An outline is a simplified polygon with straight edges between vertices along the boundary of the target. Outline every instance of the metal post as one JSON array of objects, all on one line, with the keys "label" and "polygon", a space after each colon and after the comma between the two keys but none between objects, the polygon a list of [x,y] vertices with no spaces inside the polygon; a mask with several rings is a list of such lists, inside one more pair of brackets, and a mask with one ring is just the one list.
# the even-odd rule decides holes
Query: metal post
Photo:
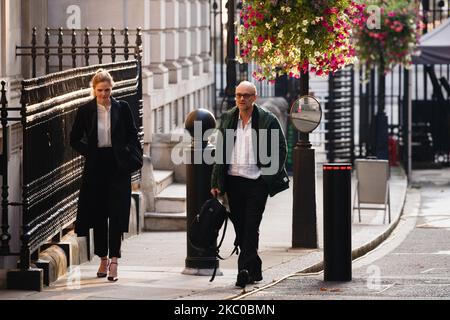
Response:
[{"label": "metal post", "polygon": [[76,47],[77,41],[76,37],[76,33],[75,29],[72,29],[72,35],[71,42],[72,46],[71,50],[72,58],[72,68],[76,68],[76,54],[77,52]]},{"label": "metal post", "polygon": [[375,139],[376,149],[376,155],[378,159],[388,159],[388,120],[387,116],[385,112],[385,73],[384,58],[385,57],[381,56],[380,61],[380,65],[378,69],[378,108],[376,118],[376,135]]},{"label": "metal post", "polygon": [[236,76],[237,78],[236,72],[235,49],[235,44],[234,40],[235,36],[234,22],[235,14],[235,0],[228,0],[226,5],[228,13],[227,30],[227,47],[226,70],[226,81],[227,79],[226,88],[226,93],[227,109],[230,109],[235,106],[235,98]]},{"label": "metal post", "polygon": [[[202,109],[196,109],[187,115],[185,127],[191,134],[192,138],[192,144],[184,150],[188,160],[186,166],[187,175],[186,180],[187,231],[187,256],[185,260],[185,268],[182,273],[192,275],[212,275],[214,268],[219,266],[219,260],[217,259],[215,250],[213,249],[202,252],[193,247],[190,242],[191,228],[192,222],[198,214],[203,203],[211,197],[210,191],[211,187],[210,183],[213,164],[209,164],[205,163],[203,155],[207,153],[214,154],[215,147],[202,139],[204,131],[215,127],[215,118],[208,110]],[[217,270],[216,275],[222,275],[221,271]],[[200,121],[201,127],[198,126]]]},{"label": "metal post", "polygon": [[63,35],[63,29],[64,28],[60,27],[58,29],[58,59],[59,63],[58,70],[61,71],[63,70]]},{"label": "metal post", "polygon": [[129,59],[129,30],[127,26],[124,30],[124,51],[123,56],[124,54],[124,59],[127,60]]},{"label": "metal post", "polygon": [[219,11],[220,17],[219,15],[220,27],[220,49],[219,47],[220,55],[220,91],[219,96],[222,97],[224,96],[224,88],[223,73],[224,75],[223,69],[224,59],[223,54],[224,50],[223,45],[224,45],[223,36],[223,27],[222,18],[223,14],[222,7],[222,0],[220,0],[219,3]]},{"label": "metal post", "polygon": [[[47,27],[45,29],[45,41],[44,39],[45,47],[44,51],[45,61],[45,74],[49,74],[50,72],[50,33],[50,29],[51,28]],[[36,77],[34,74],[33,78]]]},{"label": "metal post", "polygon": [[103,41],[103,36],[102,29],[100,26],[98,29],[98,39],[97,43],[98,45],[97,50],[98,60],[99,64],[102,64],[103,52],[103,47],[102,49]]},{"label": "metal post", "polygon": [[376,140],[375,136],[376,132],[375,117],[375,95],[376,97],[375,88],[375,69],[371,67],[370,73],[370,77],[368,85],[369,99],[369,110],[370,108],[369,115],[370,124],[369,143],[369,147],[368,151],[369,151],[367,155],[374,156],[376,153]]},{"label": "metal post", "polygon": [[350,150],[351,148],[350,157],[351,162],[353,165],[355,158],[355,131],[354,129],[355,117],[355,71],[354,66],[350,66],[351,90],[351,100],[350,104],[351,108],[351,129],[350,127],[351,133],[350,132],[351,138],[351,145]]},{"label": "metal post", "polygon": [[111,47],[110,51],[111,53],[111,58],[112,62],[115,62],[116,60],[116,43],[115,32],[115,28],[111,28],[111,37],[110,41]]},{"label": "metal post", "polygon": [[36,65],[37,51],[36,46],[37,42],[36,37],[36,27],[33,27],[32,30],[32,40],[31,44],[32,44],[31,50],[32,64],[32,76],[33,78],[36,77]]},{"label": "metal post", "polygon": [[411,98],[412,90],[412,83],[411,79],[412,73],[408,69],[404,68],[404,80],[403,91],[404,89],[403,106],[404,111],[403,128],[404,150],[403,152],[404,164],[408,178],[408,182],[411,182],[412,158],[412,102]]},{"label": "metal post", "polygon": [[422,6],[423,10],[422,12],[424,27],[423,34],[426,34],[428,31],[428,15],[430,8],[430,1],[428,0],[422,0]]},{"label": "metal post", "polygon": [[90,53],[89,46],[90,41],[89,38],[89,30],[86,26],[84,34],[84,51],[85,65],[88,66],[89,66],[89,51]]},{"label": "metal post", "polygon": [[[316,211],[315,186],[315,160],[314,149],[312,149],[308,133],[300,133],[298,141],[293,153],[294,164],[293,167],[293,214],[292,237],[292,248],[317,248]],[[300,96],[308,94],[309,88],[309,73],[302,73],[300,81]]]},{"label": "metal post", "polygon": [[[214,115],[216,116],[220,115],[218,113],[217,107],[218,109],[217,100],[217,43],[216,34],[217,36],[216,27],[217,22],[218,6],[217,1],[214,1],[213,5],[212,6],[213,12],[212,10],[213,18],[213,29],[211,39],[212,37],[212,44],[211,42],[212,47],[213,67],[214,80],[213,85],[213,95],[214,103],[213,101],[214,109]],[[222,77],[222,73],[220,76]]]},{"label": "metal post", "polygon": [[338,164],[323,164],[323,196],[324,214],[323,218],[324,244],[324,281],[351,281],[352,276],[351,261],[351,179],[351,164],[342,163]]},{"label": "metal post", "polygon": [[2,199],[1,203],[2,211],[2,217],[1,234],[0,238],[1,242],[0,251],[1,254],[10,254],[10,249],[9,242],[11,238],[9,231],[8,206],[8,162],[7,155],[8,151],[7,126],[8,119],[7,121],[8,112],[7,107],[8,103],[6,99],[5,81],[1,81],[1,100],[0,98],[1,109],[2,140],[3,145],[2,146],[1,164],[2,184]]}]

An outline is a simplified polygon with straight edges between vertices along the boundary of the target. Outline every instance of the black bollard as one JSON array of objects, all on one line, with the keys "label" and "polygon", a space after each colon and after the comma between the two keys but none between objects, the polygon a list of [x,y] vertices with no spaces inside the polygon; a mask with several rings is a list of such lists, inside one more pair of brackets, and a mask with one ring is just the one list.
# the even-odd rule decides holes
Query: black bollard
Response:
[{"label": "black bollard", "polygon": [[343,163],[323,164],[323,203],[324,215],[323,219],[324,231],[324,281],[351,281],[352,276],[351,237],[351,164]]},{"label": "black bollard", "polygon": [[[196,109],[189,113],[185,122],[185,127],[193,138],[191,146],[185,150],[185,154],[188,159],[186,166],[186,185],[187,227],[187,256],[185,260],[185,268],[182,273],[192,275],[212,275],[215,267],[219,263],[214,250],[202,252],[193,247],[189,241],[192,230],[191,229],[192,223],[204,202],[212,196],[210,192],[211,187],[210,184],[213,164],[206,164],[203,155],[207,153],[214,155],[214,146],[203,140],[204,131],[215,128],[215,119],[211,112],[205,109]],[[217,269],[216,275],[222,275],[221,271]]]}]

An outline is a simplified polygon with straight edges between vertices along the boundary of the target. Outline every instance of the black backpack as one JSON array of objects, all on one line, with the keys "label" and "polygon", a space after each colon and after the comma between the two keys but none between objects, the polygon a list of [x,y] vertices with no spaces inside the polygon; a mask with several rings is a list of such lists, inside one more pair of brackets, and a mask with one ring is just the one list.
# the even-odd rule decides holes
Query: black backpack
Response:
[{"label": "black backpack", "polygon": [[[226,209],[224,205],[216,198],[212,198],[207,200],[202,206],[199,213],[194,218],[190,226],[189,241],[192,247],[202,253],[213,251],[218,259],[225,260],[219,255],[219,250],[224,238],[230,213]],[[218,245],[217,240],[220,230],[225,222],[225,224],[221,238]],[[209,281],[213,281],[216,274],[217,266],[216,264],[212,277]],[[234,253],[239,253],[236,245],[230,256]]]}]

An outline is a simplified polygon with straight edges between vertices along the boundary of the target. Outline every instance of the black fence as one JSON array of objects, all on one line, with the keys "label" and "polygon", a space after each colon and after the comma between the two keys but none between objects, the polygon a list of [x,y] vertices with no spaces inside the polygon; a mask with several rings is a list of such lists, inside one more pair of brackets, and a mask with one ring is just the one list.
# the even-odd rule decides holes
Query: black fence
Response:
[{"label": "black fence", "polygon": [[[27,45],[16,46],[16,56],[27,56],[31,58],[31,78],[37,76],[39,66],[43,66],[43,72],[46,74],[71,68],[75,68],[81,66],[88,66],[92,64],[99,64],[126,60],[140,58],[142,47],[142,32],[140,27],[131,32],[127,27],[120,31],[113,28],[105,30],[101,28],[93,29],[86,28],[82,29],[65,29],[61,27],[57,29],[46,27],[43,37],[39,35],[36,27],[32,27],[31,44]],[[134,42],[130,40],[134,37]]]},{"label": "black fence", "polygon": [[[130,60],[130,61],[84,67],[64,71],[37,78],[22,81],[21,108],[7,108],[6,97],[2,89],[2,102],[1,121],[3,128],[3,140],[5,144],[6,129],[7,121],[21,121],[23,137],[22,160],[22,203],[8,203],[7,162],[5,152],[2,158],[3,175],[2,210],[2,255],[13,255],[9,252],[8,205],[22,205],[22,230],[20,260],[20,267],[27,270],[30,266],[30,260],[37,257],[39,247],[73,223],[76,214],[77,202],[83,165],[83,158],[73,151],[69,143],[69,136],[77,109],[91,99],[89,82],[99,66],[110,71],[115,81],[113,92],[114,97],[126,100],[132,108],[142,143],[143,132],[142,125],[142,85],[140,60]],[[8,111],[20,111],[20,117],[8,117]],[[133,181],[140,179],[140,173],[134,173]]]},{"label": "black fence", "polygon": [[444,20],[450,17],[450,0],[422,0],[422,12],[421,12],[425,26],[425,32],[429,32],[440,24]]},{"label": "black fence", "polygon": [[326,121],[325,126],[326,131],[325,138],[325,146],[327,153],[327,160],[330,162],[344,162],[353,163],[355,155],[354,152],[354,98],[354,75],[353,66],[341,70],[329,76],[329,95],[328,100],[325,104],[325,117]]}]

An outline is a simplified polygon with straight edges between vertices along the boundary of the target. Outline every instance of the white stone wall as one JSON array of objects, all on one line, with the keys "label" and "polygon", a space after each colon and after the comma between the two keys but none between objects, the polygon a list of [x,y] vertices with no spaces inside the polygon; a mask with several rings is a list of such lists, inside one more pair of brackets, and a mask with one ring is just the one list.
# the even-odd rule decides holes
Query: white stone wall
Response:
[{"label": "white stone wall", "polygon": [[20,1],[8,0],[3,0],[1,3],[1,44],[1,60],[0,58],[1,69],[0,74],[2,78],[10,77],[15,78],[20,72],[20,60],[15,57],[15,45],[21,42],[21,6]]},{"label": "white stone wall", "polygon": [[[104,0],[36,0],[36,5],[47,10],[39,22],[35,17],[33,21],[38,27],[38,35],[42,40],[45,26],[56,28],[61,26],[65,28],[95,28],[102,27],[104,31],[103,41],[105,45],[109,44],[108,30],[112,27],[120,30],[127,26],[130,30],[130,45],[134,44],[135,39],[134,35],[137,27],[142,27],[143,41],[143,82],[144,104],[144,140],[146,144],[146,149],[148,153],[153,134],[168,134],[177,127],[182,127],[187,113],[197,107],[212,109],[212,85],[213,79],[210,52],[210,5],[208,0],[110,0],[106,6]],[[32,0],[24,0],[30,8],[24,14],[30,16],[34,9]],[[91,31],[91,45],[95,45],[97,40],[97,31]],[[82,31],[77,31],[79,44],[84,40]],[[72,60],[66,56],[63,65],[68,66]],[[122,37],[116,32],[118,45],[122,44]],[[27,30],[23,32],[27,37],[33,26],[27,26]],[[84,65],[83,57],[79,57],[77,61],[78,65]],[[92,56],[89,63],[94,64],[99,60]],[[70,42],[70,35],[64,36],[64,42]],[[108,58],[104,57],[103,62],[110,62]],[[55,59],[51,62],[56,65]],[[29,64],[23,68],[29,68]]]}]

